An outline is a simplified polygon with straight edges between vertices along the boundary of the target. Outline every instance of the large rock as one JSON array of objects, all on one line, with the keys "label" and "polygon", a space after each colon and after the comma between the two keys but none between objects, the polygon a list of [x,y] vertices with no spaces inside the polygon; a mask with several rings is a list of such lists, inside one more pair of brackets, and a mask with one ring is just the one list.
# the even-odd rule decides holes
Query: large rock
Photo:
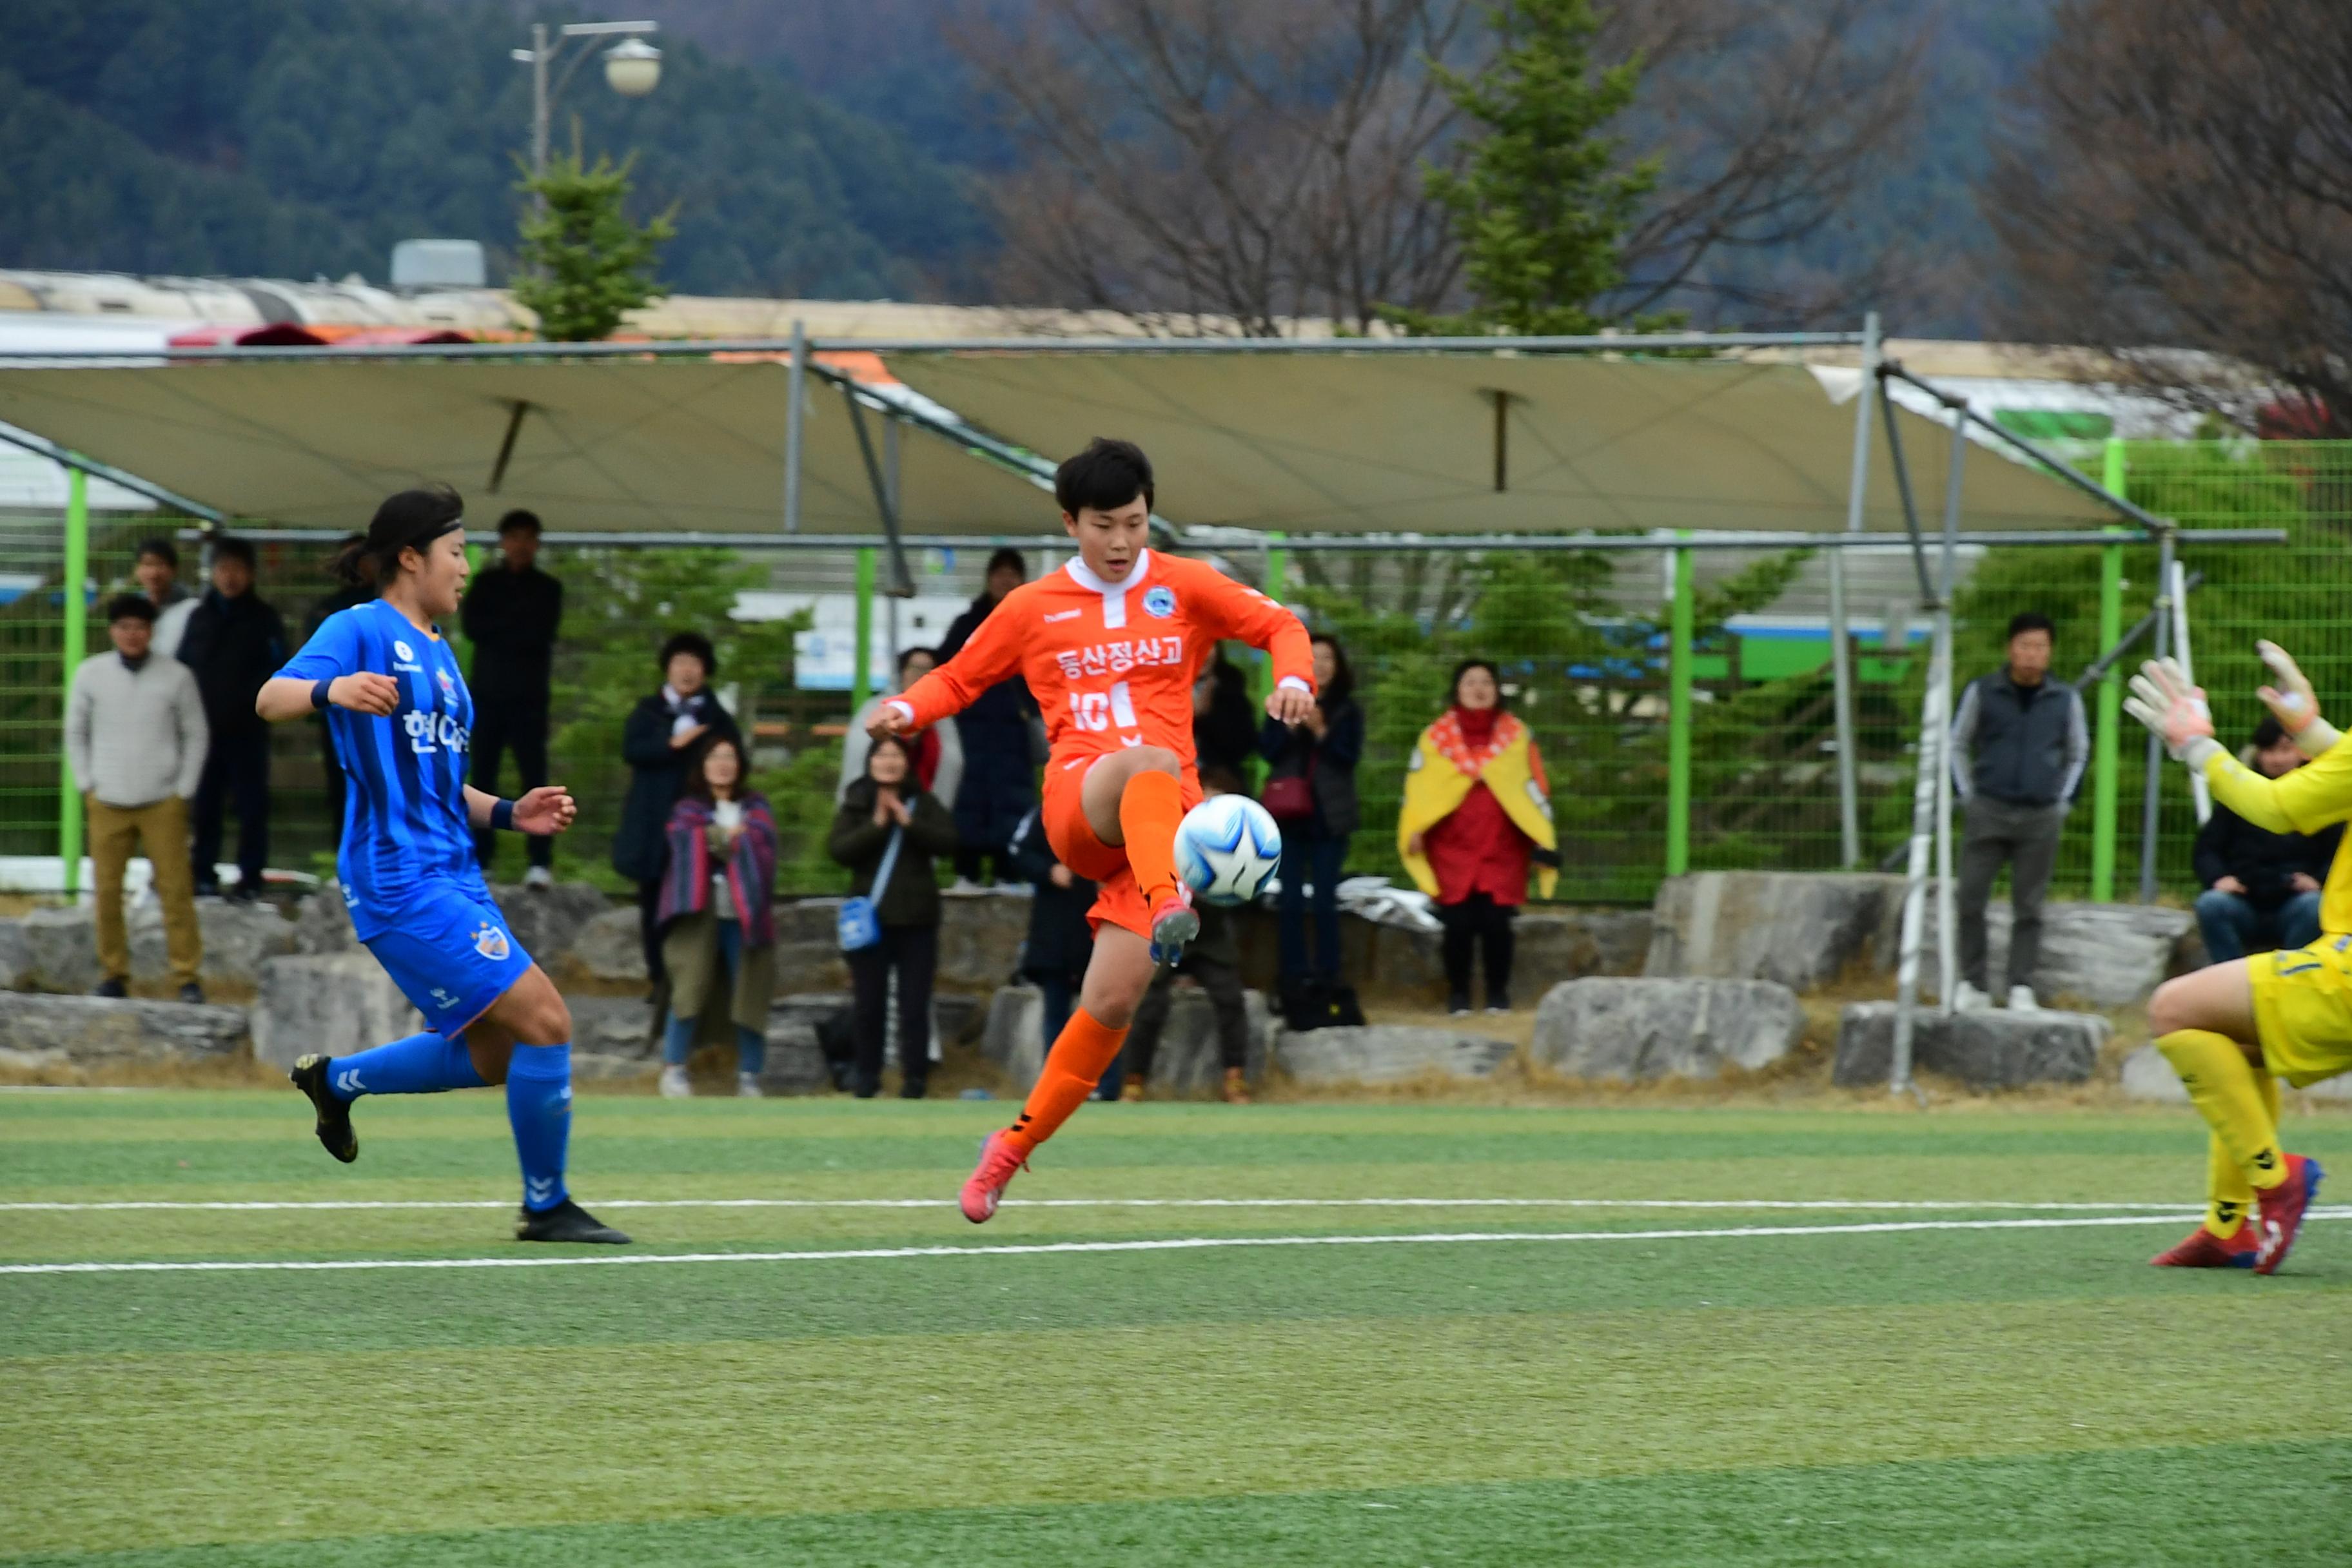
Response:
[{"label": "large rock", "polygon": [[1562,983],[1545,995],[1537,1013],[1531,1048],[1533,1060],[1568,1076],[1630,1081],[1669,1077],[1718,1078],[1727,1066],[1752,1071],[1785,1058],[1801,1039],[1804,1019],[1795,994],[1784,985],[1767,981],[1595,978]]},{"label": "large rock", "polygon": [[763,1092],[772,1096],[831,1092],[833,1085],[814,1026],[786,1013],[772,1014],[766,1031],[767,1050],[760,1084]]},{"label": "large rock", "polygon": [[[1560,982],[1593,974],[1639,974],[1650,940],[1651,917],[1648,910],[1538,907],[1523,910],[1516,921],[1515,987],[1534,995]],[[1339,916],[1343,974],[1365,1003],[1424,1006],[1443,1002],[1445,994],[1441,931],[1373,920],[1343,909]],[[1244,984],[1271,993],[1277,987],[1278,918],[1274,910],[1255,907],[1241,912]]]},{"label": "large rock", "polygon": [[[2102,1007],[2128,1005],[2147,1000],[2166,978],[2187,971],[2201,950],[2191,911],[2158,906],[2055,901],[2044,904],[2041,955],[2031,983],[2043,1003],[2068,1000]],[[1997,994],[2004,989],[2012,921],[2011,905],[1999,898],[1987,907],[1988,974]],[[1925,992],[1935,994],[1940,973],[1936,959],[1938,924],[1931,883],[1924,928],[1921,972]],[[1891,951],[1881,961],[1885,968],[1894,965]]]},{"label": "large rock", "polygon": [[848,968],[837,946],[837,917],[842,900],[835,898],[813,898],[778,904],[774,912],[777,931],[776,975],[779,994],[846,992],[851,983]]},{"label": "large rock", "polygon": [[2130,1052],[2124,1059],[2121,1069],[2121,1086],[2126,1096],[2137,1100],[2186,1104],[2190,1099],[2175,1068],[2154,1044],[2147,1045]]},{"label": "large rock", "polygon": [[1643,973],[1646,976],[1768,980],[1801,992],[1834,978],[1851,964],[1875,953],[1882,964],[1892,963],[1893,939],[1904,883],[1901,878],[1871,874],[1705,872],[1666,879],[1656,895],[1650,944]]},{"label": "large rock", "polygon": [[983,1025],[981,1045],[982,1054],[1002,1069],[1019,1092],[1025,1092],[1041,1073],[1046,1045],[1043,1037],[1044,1005],[1042,991],[1024,984],[1001,987],[994,993]]},{"label": "large rock", "polygon": [[505,916],[510,934],[543,966],[552,970],[572,949],[586,924],[612,910],[612,901],[593,887],[584,883],[561,883],[541,889],[509,884],[492,888],[492,896]]},{"label": "large rock", "polygon": [[322,881],[316,892],[300,901],[295,921],[296,952],[307,955],[325,955],[352,951],[360,945],[339,883],[331,879]]},{"label": "large rock", "polygon": [[654,1029],[651,1009],[643,997],[568,994],[565,999],[572,1019],[574,1052],[588,1051],[629,1060],[650,1061],[659,1054],[659,1037]]},{"label": "large rock", "polygon": [[571,965],[596,981],[645,984],[649,979],[642,943],[640,917],[635,908],[613,908],[583,923],[570,948]]},{"label": "large rock", "polygon": [[1014,976],[1034,901],[1030,897],[1000,890],[943,897],[937,985],[988,994]]},{"label": "large rock", "polygon": [[[240,990],[256,986],[265,962],[297,951],[298,929],[268,901],[245,902],[207,899],[196,902],[203,948],[201,975],[205,984]],[[40,990],[68,994],[87,993],[100,981],[93,905],[37,909],[14,924],[22,959],[15,983]],[[170,973],[160,901],[147,896],[125,912],[131,958],[131,977],[135,982],[163,981]]]},{"label": "large rock", "polygon": [[255,1059],[284,1068],[306,1053],[347,1056],[423,1030],[423,1020],[380,964],[364,951],[325,955],[294,955],[273,958],[263,963],[257,999],[251,1014]]},{"label": "large rock", "polygon": [[245,1049],[248,1033],[247,1012],[238,1007],[6,993],[0,994],[0,1066],[19,1068],[167,1066],[230,1058]]},{"label": "large rock", "polygon": [[[1196,987],[1180,985],[1173,994],[1168,1021],[1154,1052],[1150,1082],[1155,1090],[1181,1094],[1221,1089],[1224,1072],[1213,1005],[1206,994]],[[1251,1083],[1261,1081],[1277,1028],[1263,993],[1246,989],[1244,994],[1245,1015],[1244,1075]]]},{"label": "large rock", "polygon": [[[2080,1083],[2091,1079],[2110,1026],[2101,1016],[2048,1011],[2021,1012],[1988,1010],[1961,1013],[1947,1018],[1928,1007],[1916,1010],[1912,1057],[1916,1069],[1956,1078],[1974,1088],[2004,1089],[2044,1082]],[[1849,1005],[1843,1011],[1833,1071],[1834,1082],[1851,1088],[1885,1083],[1889,1076],[1897,1005],[1882,1001]]]},{"label": "large rock", "polygon": [[1454,1030],[1390,1026],[1324,1028],[1306,1033],[1282,1032],[1276,1047],[1276,1062],[1295,1082],[1309,1086],[1391,1083],[1432,1074],[1462,1080],[1488,1078],[1515,1048],[1509,1042]]}]

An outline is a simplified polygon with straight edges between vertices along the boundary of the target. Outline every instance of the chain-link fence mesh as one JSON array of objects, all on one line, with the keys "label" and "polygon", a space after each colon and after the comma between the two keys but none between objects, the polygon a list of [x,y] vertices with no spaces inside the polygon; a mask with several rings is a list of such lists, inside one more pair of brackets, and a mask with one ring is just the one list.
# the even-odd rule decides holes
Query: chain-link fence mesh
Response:
[{"label": "chain-link fence mesh", "polygon": [[[1393,833],[1406,762],[1419,732],[1443,711],[1454,667],[1469,657],[1493,660],[1542,752],[1562,841],[1561,899],[1642,902],[1664,873],[1668,805],[1668,614],[1675,566],[1666,552],[1293,552],[1280,566],[1282,595],[1349,650],[1369,724],[1349,872],[1401,877]],[[671,632],[699,629],[719,647],[719,692],[754,737],[756,777],[789,836],[781,878],[784,892],[836,891],[843,880],[822,849],[846,723],[855,562],[846,552],[549,548],[542,560],[567,588],[551,719],[555,774],[581,798],[581,826],[558,844],[557,875],[622,886],[605,862],[628,778],[618,740],[627,709],[660,685],[655,650]],[[1689,859],[1693,868],[1833,869],[1842,860],[1824,552],[1694,552],[1695,639]],[[2352,707],[2352,443],[2128,443],[2122,453],[2132,500],[2182,524],[2180,559],[2205,578],[2189,601],[2197,664],[2224,736],[2243,739],[2259,717],[2252,639],[2267,635],[2296,653],[2326,700]],[[0,852],[32,857],[56,854],[63,675],[62,525],[54,512],[0,516]],[[1846,552],[1843,569],[1856,657],[1856,736],[1865,867],[1897,852],[1906,835],[1927,626],[1907,548],[1893,543]],[[2097,654],[2102,547],[1969,549],[1962,557],[1956,643],[1960,680],[1998,668],[2009,616],[2038,608],[2058,625],[2055,675],[2072,680]],[[320,739],[313,725],[286,724],[274,735],[272,864],[323,874],[332,866]],[[875,603],[877,644],[929,647],[981,583],[988,551],[913,552],[917,598]],[[322,543],[264,543],[257,584],[298,639],[326,582]],[[2115,889],[2128,899],[2138,886],[2143,737],[2127,721],[2118,741]],[[130,583],[137,542],[168,527],[151,515],[96,515],[90,530],[89,602]],[[2193,816],[2176,768],[2160,777],[2158,887],[2187,895]],[[2057,890],[2080,897],[2091,889],[2093,784],[2087,777],[2063,844]],[[2157,585],[2153,546],[2124,547],[2124,626],[2146,614]],[[2196,529],[2283,527],[2286,545],[2198,545]],[[1265,551],[1237,548],[1213,557],[1234,575],[1263,585],[1276,563]],[[497,874],[520,876],[523,846],[508,838]],[[92,607],[87,643],[103,653],[108,633]],[[1067,556],[1030,550],[1033,573]],[[2102,449],[2086,446],[2080,460],[2096,475]],[[201,587],[192,547],[181,580]]]}]

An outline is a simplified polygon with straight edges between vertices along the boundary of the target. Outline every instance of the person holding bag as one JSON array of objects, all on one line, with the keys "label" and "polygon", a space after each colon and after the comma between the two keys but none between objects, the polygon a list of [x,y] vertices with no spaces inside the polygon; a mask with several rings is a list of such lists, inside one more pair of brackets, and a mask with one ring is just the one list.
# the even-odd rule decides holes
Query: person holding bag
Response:
[{"label": "person holding bag", "polygon": [[[1270,765],[1261,803],[1282,828],[1283,856],[1278,895],[1279,997],[1286,1023],[1294,1031],[1364,1021],[1352,990],[1343,983],[1336,889],[1360,813],[1355,775],[1365,741],[1366,715],[1352,695],[1353,674],[1341,645],[1326,634],[1312,637],[1318,702],[1299,724],[1267,719],[1261,731],[1257,747]],[[1311,888],[1315,925],[1314,973],[1310,974],[1307,933],[1307,897]]]},{"label": "person holding bag", "polygon": [[775,929],[772,910],[780,835],[766,798],[744,788],[745,770],[739,744],[724,734],[709,733],[689,751],[682,795],[672,810],[667,826],[667,863],[656,908],[670,994],[660,1092],[667,1098],[691,1095],[686,1067],[699,1017],[722,984],[732,986],[730,1008],[738,1047],[737,1096],[760,1098],[767,1019],[774,989]]},{"label": "person holding bag", "polygon": [[930,996],[937,963],[941,903],[933,871],[934,857],[956,853],[960,841],[954,816],[914,775],[913,758],[904,740],[887,734],[873,741],[864,777],[850,784],[827,840],[830,856],[852,871],[852,894],[839,916],[841,944],[854,981],[857,1047],[853,1086],[857,1098],[872,1098],[880,1088],[890,980],[897,975],[903,1099],[923,1099],[929,1064]]}]

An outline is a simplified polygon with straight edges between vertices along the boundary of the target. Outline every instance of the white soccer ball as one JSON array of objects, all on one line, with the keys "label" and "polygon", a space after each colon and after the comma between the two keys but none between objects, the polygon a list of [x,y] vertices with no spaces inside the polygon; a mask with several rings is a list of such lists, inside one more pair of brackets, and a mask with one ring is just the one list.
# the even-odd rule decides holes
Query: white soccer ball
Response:
[{"label": "white soccer ball", "polygon": [[1282,849],[1281,833],[1274,819],[1257,802],[1240,795],[1222,795],[1206,799],[1184,816],[1177,830],[1174,847],[1179,875],[1207,903],[1227,906],[1244,905],[1257,896],[1278,869]]}]

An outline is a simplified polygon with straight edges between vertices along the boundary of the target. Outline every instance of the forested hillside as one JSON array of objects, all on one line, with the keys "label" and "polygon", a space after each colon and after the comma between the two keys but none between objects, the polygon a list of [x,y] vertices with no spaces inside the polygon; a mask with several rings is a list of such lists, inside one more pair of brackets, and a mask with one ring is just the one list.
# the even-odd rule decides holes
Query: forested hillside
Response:
[{"label": "forested hillside", "polygon": [[[15,0],[0,76],[0,265],[383,278],[393,242],[424,234],[483,239],[501,272],[515,226],[514,155],[527,139],[529,70],[508,58],[534,11],[504,0]],[[948,34],[956,20],[1021,29],[1048,0],[861,0],[856,5],[744,0],[642,0],[618,13],[661,20],[666,77],[651,98],[622,101],[585,68],[558,108],[558,142],[578,115],[589,151],[637,149],[641,211],[678,209],[663,279],[685,292],[979,300],[999,288],[990,184],[1013,175],[1021,148]],[[1879,303],[1904,332],[1974,333],[2004,282],[1979,216],[1976,189],[2002,112],[2002,96],[2042,48],[2053,0],[1875,0],[1855,34],[1929,39],[1917,62],[1918,131],[1875,163],[1832,223],[1793,243],[1725,258],[1712,279],[1728,296],[1809,293]],[[1753,65],[1735,48],[1676,68],[1720,80],[1726,100],[1748,88]],[[1637,106],[1625,125],[1636,147],[1655,132]],[[1701,306],[1697,318],[1726,325],[1739,306]],[[604,15],[584,5],[551,18]]]},{"label": "forested hillside", "polygon": [[[508,56],[528,35],[510,7],[478,0],[418,5],[388,0],[21,0],[8,7],[10,52],[0,70],[0,266],[383,278],[394,241],[424,234],[483,239],[500,266],[514,232],[516,153],[528,143],[529,71]],[[639,151],[638,190],[646,211],[676,205],[679,235],[664,261],[664,279],[680,291],[856,297],[968,296],[989,235],[967,176],[924,153],[903,132],[809,92],[772,66],[735,61],[673,35],[659,90],[636,102],[611,95],[590,64],[558,106],[559,145],[577,114],[588,150]]]}]

